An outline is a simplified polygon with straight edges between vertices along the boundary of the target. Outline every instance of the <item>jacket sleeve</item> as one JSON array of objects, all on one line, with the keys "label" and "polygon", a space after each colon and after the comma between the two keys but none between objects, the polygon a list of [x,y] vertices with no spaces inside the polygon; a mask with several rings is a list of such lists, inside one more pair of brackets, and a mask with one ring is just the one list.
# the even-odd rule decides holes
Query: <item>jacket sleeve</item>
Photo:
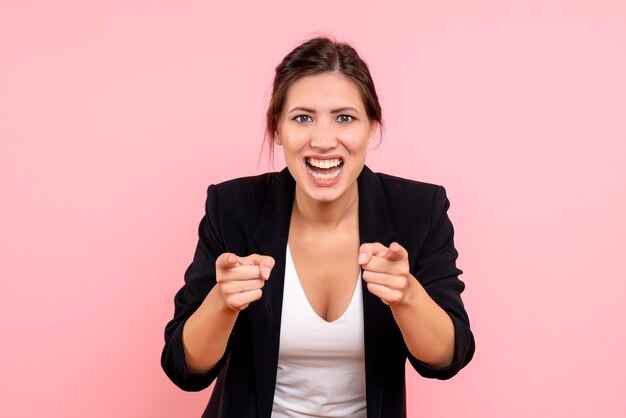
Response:
[{"label": "jacket sleeve", "polygon": [[215,266],[215,261],[218,256],[225,251],[217,220],[217,193],[215,185],[208,187],[205,214],[200,223],[199,230],[199,238],[192,263],[185,272],[184,278],[185,284],[177,293],[174,298],[175,309],[173,318],[165,327],[165,345],[162,352],[161,363],[163,369],[172,382],[182,389],[188,391],[199,391],[209,386],[218,375],[228,355],[228,349],[216,366],[205,374],[191,373],[187,367],[182,340],[182,332],[185,322],[196,310],[216,283]]},{"label": "jacket sleeve", "polygon": [[441,379],[449,379],[458,373],[472,358],[475,347],[474,338],[470,328],[469,319],[460,296],[466,285],[457,277],[463,272],[456,267],[456,261],[458,254],[454,246],[453,239],[454,233],[452,224],[447,214],[449,204],[444,187],[438,186],[433,196],[430,227],[417,259],[417,263],[413,272],[430,296],[440,307],[446,311],[452,320],[455,331],[455,339],[454,358],[452,364],[443,368],[435,369],[419,361],[407,350],[409,361],[418,373],[425,377]]}]

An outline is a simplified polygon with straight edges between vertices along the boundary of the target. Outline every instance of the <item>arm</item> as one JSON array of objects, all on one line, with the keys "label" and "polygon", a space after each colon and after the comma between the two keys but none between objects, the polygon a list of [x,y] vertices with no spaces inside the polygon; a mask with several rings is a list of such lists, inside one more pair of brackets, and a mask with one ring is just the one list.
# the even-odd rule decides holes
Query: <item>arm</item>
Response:
[{"label": "arm", "polygon": [[161,365],[168,377],[183,390],[198,391],[208,387],[218,374],[224,359],[224,354],[211,370],[204,374],[192,374],[187,365],[185,349],[183,342],[183,330],[186,323],[194,313],[204,302],[216,284],[215,263],[218,255],[225,251],[223,240],[219,232],[217,217],[217,199],[215,186],[208,187],[205,213],[198,230],[199,238],[192,263],[185,272],[184,285],[176,294],[174,300],[175,307],[173,319],[168,323],[165,329],[165,345],[162,352]]},{"label": "arm", "polygon": [[239,257],[230,253],[223,253],[216,261],[216,279],[217,283],[209,293],[200,306],[185,323],[182,336],[186,362],[190,371],[194,373],[206,373],[214,367],[223,356],[227,348],[227,344],[239,312],[244,309],[252,302],[261,298],[263,284],[268,278],[275,261],[270,257],[255,254],[245,257]]},{"label": "arm", "polygon": [[469,327],[469,321],[460,296],[465,286],[457,277],[461,272],[456,266],[457,253],[453,244],[453,227],[446,213],[449,205],[444,188],[438,187],[433,196],[430,226],[415,260],[410,267],[408,253],[398,243],[393,243],[387,248],[377,243],[362,245],[365,254],[360,262],[365,260],[363,277],[368,283],[368,289],[389,305],[407,346],[409,361],[422,376],[443,379],[452,377],[471,360],[474,350],[474,339]]},{"label": "arm", "polygon": [[442,308],[433,301],[425,290],[409,271],[408,252],[401,246],[395,242],[388,248],[379,243],[361,245],[360,253],[364,254],[358,261],[364,264],[363,278],[367,283],[368,290],[380,298],[385,304],[389,305],[395,320],[402,334],[406,345],[411,355],[431,367],[438,368],[448,366],[452,362],[454,354],[454,327],[450,318]]},{"label": "arm", "polygon": [[455,341],[454,326],[448,314],[438,305],[432,299],[425,290],[411,274],[408,281],[409,288],[404,299],[400,302],[391,306],[392,313],[401,331],[407,348],[412,356],[432,368],[440,368],[447,367],[452,363],[454,356],[454,347]]},{"label": "arm", "polygon": [[226,351],[228,341],[238,316],[238,311],[232,310],[223,303],[219,295],[218,287],[214,286],[200,306],[188,319],[183,326],[182,335],[182,341],[184,352],[185,362],[190,373],[205,374],[215,367]]},{"label": "arm", "polygon": [[[272,258],[253,255],[246,257],[238,257],[225,251],[224,241],[219,233],[216,188],[212,185],[208,190],[206,205],[206,214],[201,221],[199,229],[199,239],[193,261],[185,273],[185,284],[174,297],[175,307],[174,317],[167,325],[165,331],[165,344],[161,359],[162,367],[170,379],[180,388],[190,391],[197,391],[208,387],[217,376],[223,365],[228,353],[228,343],[232,340],[233,330],[239,311],[245,308],[252,301],[260,298],[264,280],[268,278],[273,262]],[[263,260],[265,266],[259,266]],[[265,271],[262,267],[269,267]]]}]

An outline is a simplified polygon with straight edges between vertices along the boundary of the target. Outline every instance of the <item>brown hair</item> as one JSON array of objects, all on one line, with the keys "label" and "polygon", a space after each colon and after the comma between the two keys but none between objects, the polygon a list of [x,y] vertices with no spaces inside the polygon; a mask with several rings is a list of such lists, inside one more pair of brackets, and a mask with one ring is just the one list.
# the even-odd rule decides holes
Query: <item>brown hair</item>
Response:
[{"label": "brown hair", "polygon": [[345,75],[355,83],[359,90],[369,119],[378,122],[379,128],[382,132],[382,111],[371,75],[367,65],[359,56],[355,49],[347,43],[338,42],[327,37],[316,37],[305,42],[297,47],[284,57],[282,61],[276,68],[271,97],[266,116],[266,138],[270,151],[270,158],[273,154],[274,137],[289,87],[302,77],[327,72],[335,72]]}]

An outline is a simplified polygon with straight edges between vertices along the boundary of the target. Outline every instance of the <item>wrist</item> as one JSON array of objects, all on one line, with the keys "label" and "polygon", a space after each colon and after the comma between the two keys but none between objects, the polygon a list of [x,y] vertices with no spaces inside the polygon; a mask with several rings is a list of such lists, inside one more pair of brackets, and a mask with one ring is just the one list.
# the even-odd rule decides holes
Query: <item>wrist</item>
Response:
[{"label": "wrist", "polygon": [[408,285],[404,295],[398,303],[392,306],[400,309],[407,308],[415,308],[420,305],[421,301],[423,301],[424,296],[426,293],[424,289],[414,276],[410,275]]},{"label": "wrist", "polygon": [[212,310],[216,313],[220,315],[231,316],[236,317],[240,311],[230,307],[222,296],[222,291],[220,283],[217,283],[209,293],[205,299],[205,303],[212,307]]}]

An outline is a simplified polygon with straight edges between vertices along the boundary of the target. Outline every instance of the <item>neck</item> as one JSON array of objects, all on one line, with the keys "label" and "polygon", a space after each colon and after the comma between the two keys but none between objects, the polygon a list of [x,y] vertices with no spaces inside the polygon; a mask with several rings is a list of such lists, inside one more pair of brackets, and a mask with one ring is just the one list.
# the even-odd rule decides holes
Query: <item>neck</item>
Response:
[{"label": "neck", "polygon": [[314,200],[307,196],[296,186],[293,211],[293,215],[303,222],[313,227],[324,229],[334,229],[343,224],[351,221],[358,212],[358,186],[356,181],[351,188],[347,190],[345,194],[335,201],[329,202],[322,202]]}]

